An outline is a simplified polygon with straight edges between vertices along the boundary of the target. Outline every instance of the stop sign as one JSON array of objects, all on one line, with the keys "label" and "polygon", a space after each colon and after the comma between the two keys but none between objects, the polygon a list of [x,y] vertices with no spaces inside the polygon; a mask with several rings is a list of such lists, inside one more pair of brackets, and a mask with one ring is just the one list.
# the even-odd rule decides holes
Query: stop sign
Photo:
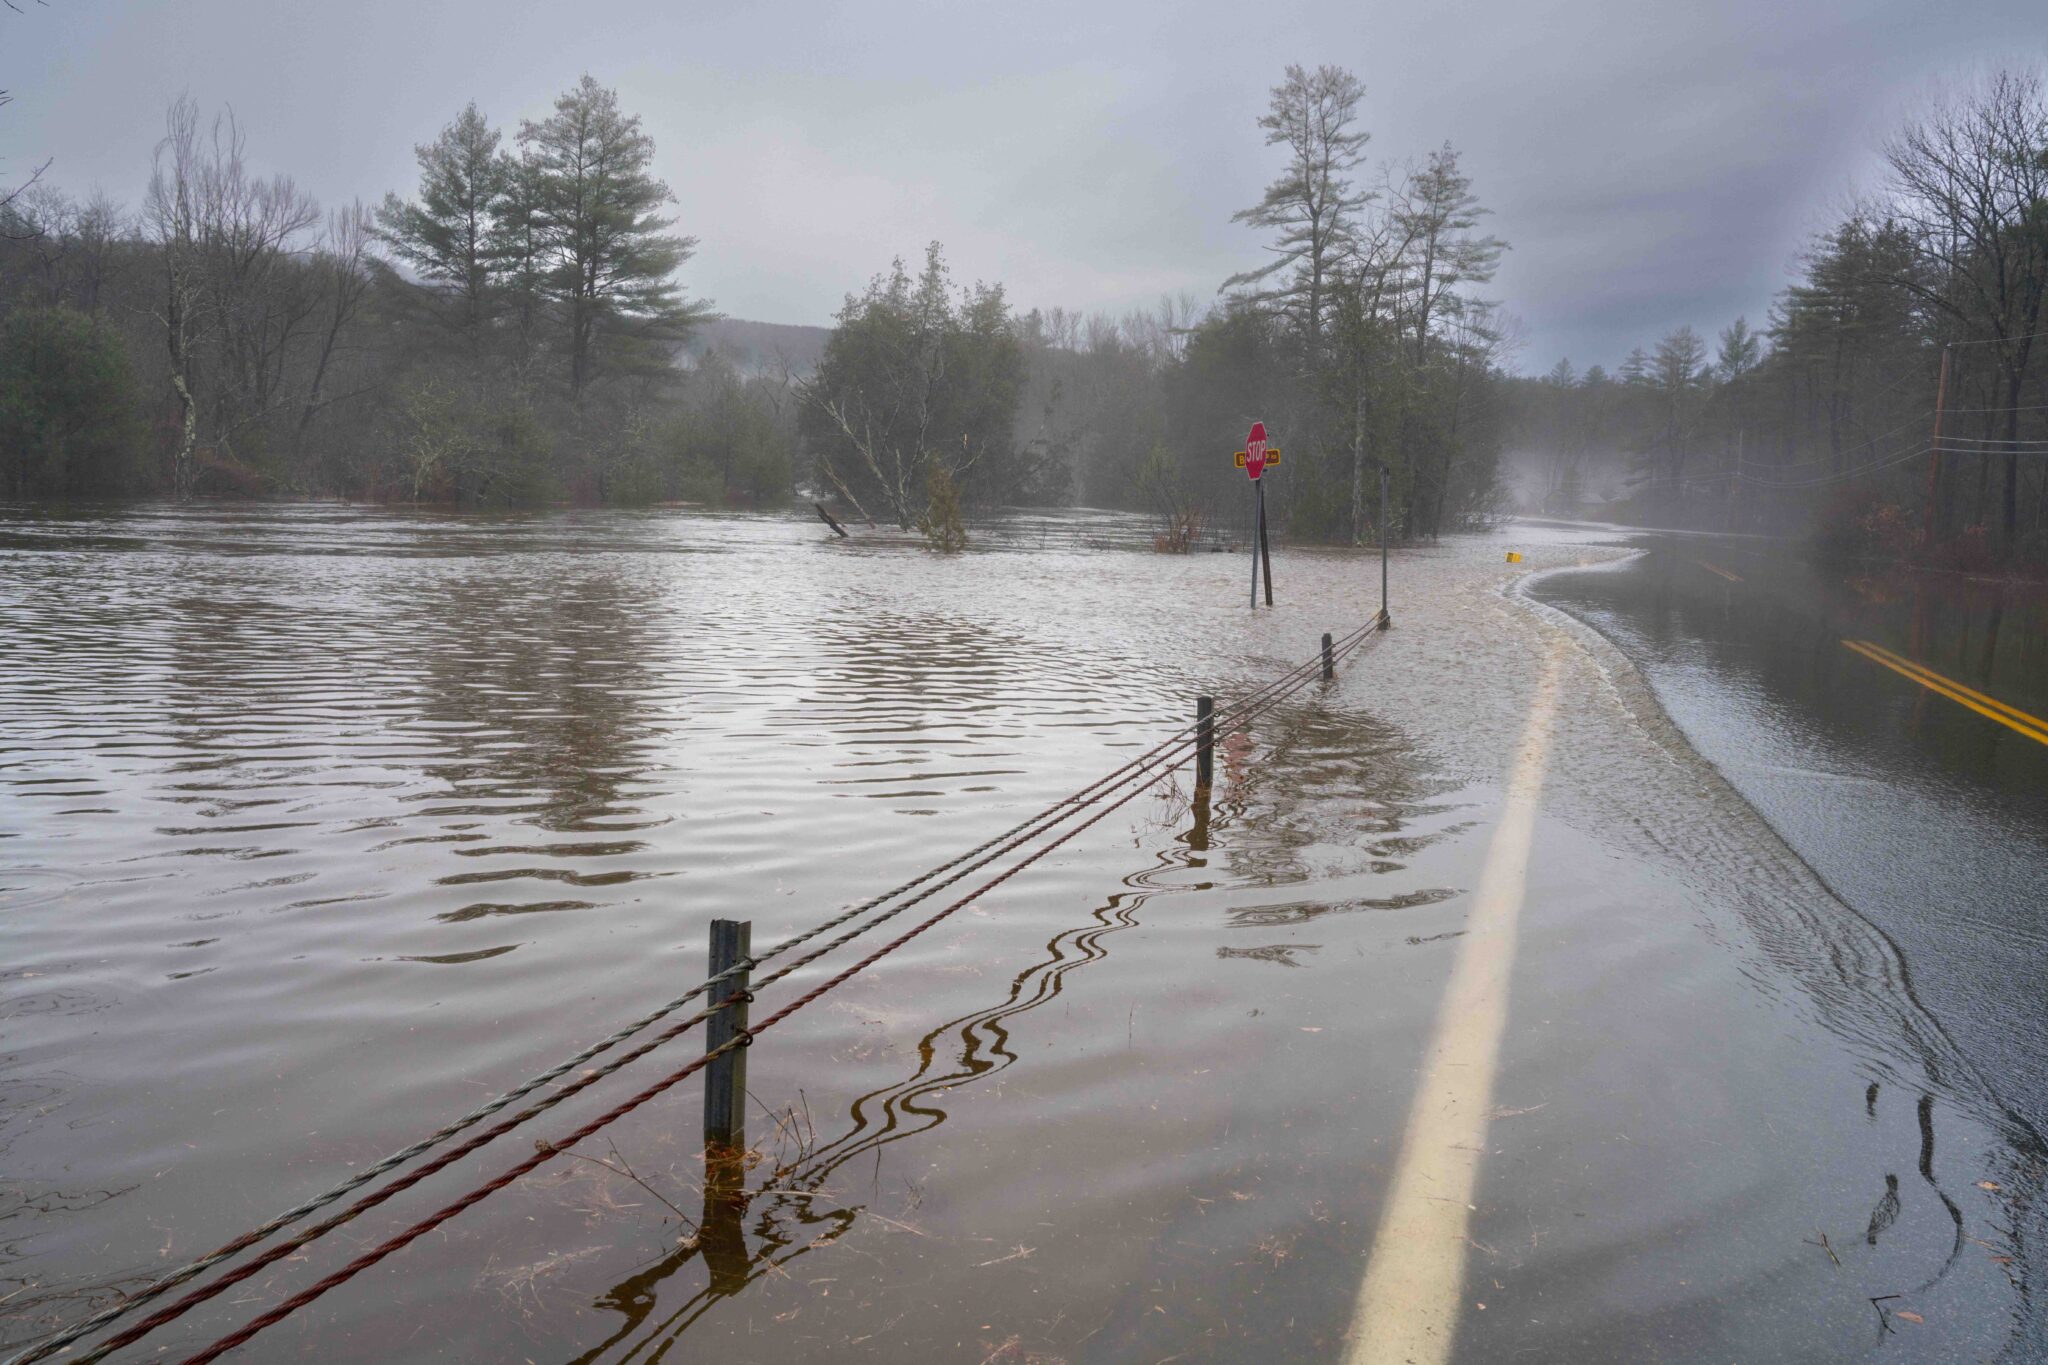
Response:
[{"label": "stop sign", "polygon": [[1254,481],[1260,480],[1266,462],[1267,439],[1266,430],[1262,421],[1255,421],[1252,425],[1247,439],[1245,467],[1249,478]]}]

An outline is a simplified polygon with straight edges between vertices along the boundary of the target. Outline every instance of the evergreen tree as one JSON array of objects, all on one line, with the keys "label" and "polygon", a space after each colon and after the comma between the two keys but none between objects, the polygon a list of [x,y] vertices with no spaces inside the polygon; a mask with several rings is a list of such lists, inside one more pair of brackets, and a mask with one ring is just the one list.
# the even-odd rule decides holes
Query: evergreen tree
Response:
[{"label": "evergreen tree", "polygon": [[473,355],[480,353],[497,304],[498,248],[494,245],[495,215],[507,188],[508,164],[498,150],[500,136],[472,101],[433,142],[415,147],[421,178],[417,200],[407,201],[389,193],[376,214],[380,240],[446,305],[433,311],[442,322],[464,338]]},{"label": "evergreen tree", "polygon": [[1289,160],[1281,174],[1268,186],[1260,202],[1235,214],[1232,220],[1277,231],[1268,249],[1275,257],[1261,268],[1232,276],[1223,286],[1262,285],[1251,297],[1277,305],[1294,320],[1312,360],[1321,345],[1325,315],[1339,262],[1352,243],[1358,213],[1372,197],[1355,189],[1349,175],[1359,164],[1370,133],[1352,129],[1364,91],[1356,77],[1341,68],[1324,65],[1311,74],[1299,65],[1289,65],[1284,83],[1271,89],[1269,112],[1258,120],[1269,144],[1286,146]]},{"label": "evergreen tree", "polygon": [[710,310],[684,300],[673,275],[693,253],[697,239],[668,232],[674,220],[660,212],[673,198],[666,184],[650,172],[655,146],[637,118],[622,113],[616,93],[586,75],[559,99],[549,119],[523,123],[518,137],[533,176],[535,207],[547,250],[541,282],[544,295],[558,306],[567,344],[570,394],[578,402],[591,382],[609,368],[669,366],[673,349]]}]

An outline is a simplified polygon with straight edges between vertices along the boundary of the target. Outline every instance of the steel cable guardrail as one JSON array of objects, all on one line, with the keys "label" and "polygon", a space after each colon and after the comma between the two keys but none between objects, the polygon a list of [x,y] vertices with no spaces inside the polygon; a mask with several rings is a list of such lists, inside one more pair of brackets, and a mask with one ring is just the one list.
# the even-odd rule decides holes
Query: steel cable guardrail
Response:
[{"label": "steel cable guardrail", "polygon": [[[728,1051],[751,1044],[759,1034],[781,1022],[1024,870],[1148,790],[1157,779],[1181,765],[1195,739],[1177,742],[1178,756],[1086,819],[1030,853],[982,885],[793,1000],[720,1047],[704,1053],[555,1142],[537,1141],[533,1154],[360,1255],[328,1275],[182,1361],[181,1365],[204,1365],[240,1345],[494,1193],[688,1078]],[[1382,614],[1367,628],[1348,637],[1341,656],[1346,657],[1385,622]],[[1305,676],[1247,711],[1254,715],[1268,708],[1309,680]],[[1306,667],[1320,667],[1320,656]]]},{"label": "steel cable guardrail", "polygon": [[[1121,786],[1137,783],[1118,806],[1184,759],[1198,722],[1181,726],[1152,749],[971,850],[717,974],[554,1067],[493,1098],[448,1125],[157,1280],[122,1301],[48,1337],[10,1358],[6,1365],[28,1365],[133,1312],[233,1256],[438,1145],[647,1028],[730,979],[924,886],[924,890],[755,983],[756,989],[775,983],[964,879]],[[318,1224],[80,1357],[78,1365],[90,1365],[332,1230],[702,1023],[735,1002],[727,998],[697,1012],[654,1037],[453,1149],[333,1218]],[[1315,675],[1321,657],[1294,667],[1217,712],[1211,721],[1217,730],[1243,723]],[[1333,657],[1347,657],[1388,622],[1383,609],[1333,647]],[[1153,772],[1153,766],[1169,749],[1178,751],[1172,764]]]}]

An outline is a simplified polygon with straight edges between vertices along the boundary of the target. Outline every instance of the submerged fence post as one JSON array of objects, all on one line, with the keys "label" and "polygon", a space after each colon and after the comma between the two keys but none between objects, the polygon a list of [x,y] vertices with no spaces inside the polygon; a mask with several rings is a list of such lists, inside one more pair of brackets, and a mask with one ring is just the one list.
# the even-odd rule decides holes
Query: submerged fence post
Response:
[{"label": "submerged fence post", "polygon": [[1332,635],[1328,632],[1324,632],[1321,638],[1322,676],[1325,681],[1334,678],[1334,664]]},{"label": "submerged fence post", "polygon": [[[714,1058],[705,1070],[704,1139],[707,1149],[743,1149],[747,1048],[743,1043]],[[710,1052],[747,1033],[750,970],[742,970],[712,988],[713,1001],[742,997],[706,1020],[705,1051]],[[712,920],[710,928],[709,973],[716,976],[751,958],[751,923],[746,921]]]},{"label": "submerged fence post", "polygon": [[1382,463],[1379,473],[1380,494],[1379,498],[1382,583],[1381,627],[1391,624],[1388,612],[1388,548],[1390,529],[1387,518],[1387,504],[1388,476],[1386,467]]},{"label": "submerged fence post", "polygon": [[1212,697],[1203,696],[1197,698],[1196,753],[1196,785],[1198,790],[1210,788],[1213,777],[1214,702]]}]

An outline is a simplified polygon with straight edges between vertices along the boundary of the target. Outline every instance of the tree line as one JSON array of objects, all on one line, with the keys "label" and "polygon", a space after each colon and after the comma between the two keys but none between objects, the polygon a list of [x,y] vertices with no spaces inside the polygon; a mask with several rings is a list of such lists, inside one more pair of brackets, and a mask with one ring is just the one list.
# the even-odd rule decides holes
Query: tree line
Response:
[{"label": "tree line", "polygon": [[1498,506],[1504,394],[1498,310],[1477,296],[1503,250],[1449,146],[1405,166],[1367,167],[1359,82],[1341,68],[1288,68],[1258,126],[1281,164],[1264,196],[1236,217],[1266,234],[1267,260],[1226,281],[1211,304],[1183,294],[1117,319],[1056,308],[1016,311],[1000,283],[957,284],[937,242],[848,295],[813,370],[685,355],[684,341],[712,312],[677,282],[698,243],[677,229],[647,131],[589,76],[508,136],[472,103],[416,152],[420,178],[411,192],[325,210],[288,176],[254,170],[245,127],[183,98],[171,104],[139,207],[33,185],[0,206],[0,490],[11,497],[288,495],[505,505],[553,501],[775,503],[800,488],[903,527],[931,524],[933,509],[1082,503],[1153,510],[1175,549],[1233,527],[1243,495],[1228,454],[1252,419],[1265,419],[1288,458],[1272,501],[1279,525],[1298,538],[1357,540],[1379,533],[1378,475],[1390,474],[1392,533],[1431,535],[1485,518]]},{"label": "tree line", "polygon": [[786,383],[739,373],[712,357],[687,370],[677,364],[679,346],[710,308],[683,295],[676,274],[696,248],[666,214],[670,190],[651,170],[655,144],[612,92],[587,76],[508,140],[472,103],[416,154],[421,176],[414,194],[325,210],[289,176],[253,170],[246,129],[228,112],[208,118],[189,97],[171,103],[140,206],[131,212],[100,193],[81,202],[46,184],[31,185],[0,207],[0,489],[13,496],[289,494],[510,504],[547,501],[758,500],[786,496],[794,448],[794,405]]},{"label": "tree line", "polygon": [[[901,261],[845,304],[802,408],[805,447],[822,479],[860,511],[914,525],[932,488],[964,487],[975,502],[1062,502],[1149,509],[1161,518],[1161,546],[1180,549],[1233,530],[1246,498],[1229,454],[1254,419],[1265,420],[1287,461],[1270,494],[1276,519],[1295,538],[1356,542],[1375,535],[1430,536],[1482,522],[1500,509],[1499,457],[1504,434],[1501,315],[1475,291],[1491,280],[1505,244],[1480,230],[1485,213],[1449,145],[1405,166],[1367,167],[1357,78],[1338,67],[1287,67],[1259,124],[1281,167],[1260,200],[1235,218],[1267,233],[1267,260],[1226,281],[1214,306],[1182,294],[1118,318],[1054,308],[1012,313],[998,285],[954,289],[936,243],[914,277]],[[1392,491],[1383,523],[1377,494],[1382,470]]]},{"label": "tree line", "polygon": [[1776,532],[1810,531],[1831,555],[1915,560],[1970,569],[2017,563],[2048,568],[2048,227],[2048,97],[2039,72],[2005,71],[1947,93],[1884,142],[1885,181],[1810,245],[1760,330],[1738,317],[1711,346],[1690,326],[1679,326],[1610,375],[1598,365],[1579,375],[1566,360],[1542,378],[1510,383],[1512,442],[1536,457],[1528,500],[1554,511],[1619,516],[1667,524]]}]

